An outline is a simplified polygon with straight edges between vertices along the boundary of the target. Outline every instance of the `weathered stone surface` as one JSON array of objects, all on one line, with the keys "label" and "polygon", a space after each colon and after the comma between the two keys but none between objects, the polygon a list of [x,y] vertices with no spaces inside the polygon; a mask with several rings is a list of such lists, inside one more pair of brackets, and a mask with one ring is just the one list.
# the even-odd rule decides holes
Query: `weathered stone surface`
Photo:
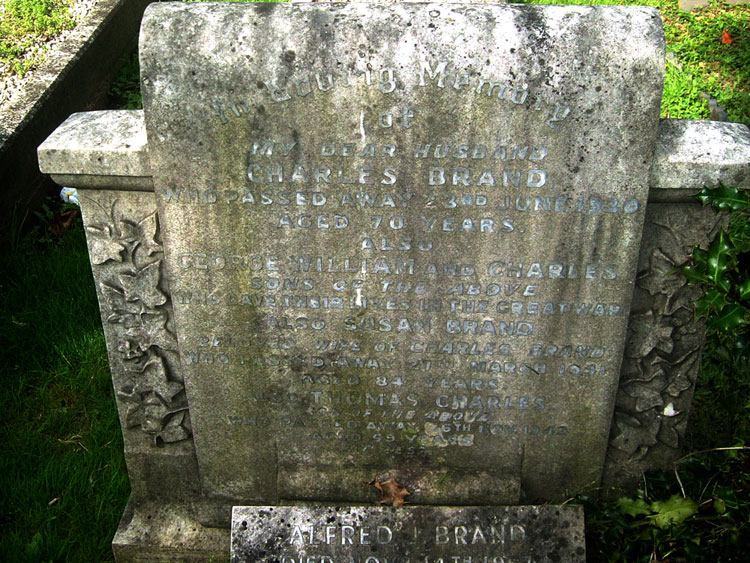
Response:
[{"label": "weathered stone surface", "polygon": [[228,529],[208,528],[202,526],[194,516],[194,511],[189,503],[167,502],[136,503],[131,499],[126,509],[112,543],[113,550],[117,563],[138,563],[169,562],[192,563],[223,563],[229,560],[230,536]]},{"label": "weathered stone surface", "polygon": [[[213,496],[272,502],[284,497],[370,499],[361,477],[424,471],[424,495],[415,490],[412,502],[441,503],[465,490],[464,502],[518,502],[513,486],[499,499],[496,482],[519,480],[525,498],[556,498],[598,482],[605,453],[624,340],[657,127],[664,40],[657,12],[648,8],[524,7],[437,5],[174,5],[152,5],[141,29],[141,56],[146,124],[194,435],[204,491]],[[476,471],[489,476],[477,484]],[[328,476],[323,487],[315,474]]]},{"label": "weathered stone surface", "polygon": [[617,495],[634,489],[644,472],[667,469],[680,457],[705,339],[705,318],[695,319],[694,301],[704,293],[700,286],[690,285],[675,269],[687,260],[695,246],[707,247],[722,227],[726,227],[727,217],[716,213],[713,208],[694,203],[650,203],[647,210],[625,355],[622,366],[617,399],[603,481],[604,492]]},{"label": "weathered stone surface", "polygon": [[256,563],[267,562],[296,563],[307,561],[322,563],[354,562],[359,563],[383,563],[396,561],[407,563],[434,563],[440,561],[462,561],[468,563],[501,563],[514,561],[555,562],[585,562],[585,548],[582,506],[521,506],[509,508],[489,507],[404,507],[400,509],[344,506],[308,507],[237,507],[232,512],[231,563]]},{"label": "weathered stone surface", "polygon": [[722,122],[662,119],[651,175],[651,200],[667,202],[674,201],[693,201],[690,196],[706,186],[715,187],[719,182],[746,189],[750,187],[750,129],[743,124]]},{"label": "weathered stone surface", "polygon": [[107,347],[114,389],[124,441],[126,459],[132,486],[132,498],[136,503],[157,498],[181,499],[198,498],[200,488],[180,359],[177,351],[170,291],[166,280],[159,224],[154,195],[146,192],[123,192],[107,190],[80,190],[79,196]]},{"label": "weathered stone surface", "polygon": [[[72,115],[41,144],[38,149],[39,167],[42,172],[57,175],[78,176],[101,176],[108,177],[112,183],[116,183],[115,177],[144,178],[151,177],[151,173],[147,147],[147,137],[142,111],[120,110],[77,113]],[[102,186],[102,189],[119,189],[111,185]]]}]

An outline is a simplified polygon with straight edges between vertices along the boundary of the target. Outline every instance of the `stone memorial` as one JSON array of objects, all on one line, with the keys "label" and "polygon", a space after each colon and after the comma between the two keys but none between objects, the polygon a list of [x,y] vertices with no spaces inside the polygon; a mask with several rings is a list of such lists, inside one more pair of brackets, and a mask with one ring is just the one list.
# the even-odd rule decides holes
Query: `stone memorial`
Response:
[{"label": "stone memorial", "polygon": [[581,506],[563,510],[552,505],[495,508],[481,507],[437,507],[417,506],[404,510],[381,507],[339,507],[332,505],[327,507],[305,508],[280,506],[234,507],[232,523],[232,563],[251,563],[261,561],[277,561],[281,563],[313,562],[330,563],[339,560],[378,563],[389,561],[492,563],[580,561],[585,553],[585,539],[583,535],[583,510]]},{"label": "stone memorial", "polygon": [[[78,187],[134,492],[113,544],[117,561],[205,559],[228,556],[231,519],[234,561],[256,560],[258,544],[287,536],[281,521],[316,522],[340,535],[356,514],[360,531],[385,526],[401,538],[382,553],[402,554],[414,532],[413,561],[468,556],[474,561],[554,560],[555,548],[568,560],[583,560],[580,510],[568,507],[501,507],[563,501],[575,493],[627,487],[645,470],[668,465],[679,453],[702,346],[702,324],[693,320],[691,301],[700,292],[669,272],[695,245],[710,239],[722,219],[690,202],[689,193],[718,181],[750,184],[750,133],[744,125],[658,121],[664,66],[664,39],[658,12],[644,7],[576,7],[452,4],[159,4],[148,7],[139,36],[144,111],[96,112],[71,116],[39,149],[41,169],[62,185]],[[469,530],[524,528],[524,545],[442,550],[435,530]],[[292,541],[282,542],[267,560],[300,561]],[[333,549],[313,559],[348,557],[368,563],[365,554]],[[360,506],[379,500],[410,505],[386,510]],[[548,535],[527,519],[545,518]]]}]

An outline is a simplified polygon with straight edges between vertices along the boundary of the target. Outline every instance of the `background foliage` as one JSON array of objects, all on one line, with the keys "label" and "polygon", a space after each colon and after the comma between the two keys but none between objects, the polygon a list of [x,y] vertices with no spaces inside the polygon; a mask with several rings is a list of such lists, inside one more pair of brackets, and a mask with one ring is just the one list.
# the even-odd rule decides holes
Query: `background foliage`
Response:
[{"label": "background foliage", "polygon": [[13,73],[22,75],[39,62],[39,55],[46,40],[75,25],[69,10],[72,0],[0,0],[0,63]]}]

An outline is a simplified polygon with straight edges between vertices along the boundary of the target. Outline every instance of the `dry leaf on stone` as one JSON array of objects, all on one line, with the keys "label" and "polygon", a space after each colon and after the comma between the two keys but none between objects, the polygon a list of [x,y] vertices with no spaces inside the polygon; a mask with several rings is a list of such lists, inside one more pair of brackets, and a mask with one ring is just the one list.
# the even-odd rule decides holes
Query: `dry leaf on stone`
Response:
[{"label": "dry leaf on stone", "polygon": [[395,507],[401,507],[405,502],[404,497],[405,497],[411,494],[403,485],[399,483],[392,477],[381,483],[377,477],[369,484],[376,487],[381,493],[381,499],[375,502],[376,505],[389,504]]}]

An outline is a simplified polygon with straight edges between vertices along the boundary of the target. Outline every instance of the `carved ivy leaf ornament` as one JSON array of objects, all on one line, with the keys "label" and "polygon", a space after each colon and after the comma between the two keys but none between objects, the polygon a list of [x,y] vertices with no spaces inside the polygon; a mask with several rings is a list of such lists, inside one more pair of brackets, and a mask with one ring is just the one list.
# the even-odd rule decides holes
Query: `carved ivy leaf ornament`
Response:
[{"label": "carved ivy leaf ornament", "polygon": [[135,360],[144,356],[144,351],[139,343],[128,339],[122,341],[118,344],[117,351],[121,353],[124,360],[126,361]]},{"label": "carved ivy leaf ornament", "polygon": [[140,301],[147,307],[152,309],[164,304],[167,300],[167,296],[160,290],[158,286],[160,278],[160,262],[156,261],[147,265],[135,272],[122,272],[120,279],[124,292],[126,301]]},{"label": "carved ivy leaf ornament", "polygon": [[122,324],[126,326],[133,326],[139,324],[138,317],[142,311],[142,306],[136,302],[128,302],[123,292],[120,288],[104,283],[100,286],[111,312],[107,318],[107,322]]},{"label": "carved ivy leaf ornament", "polygon": [[631,320],[630,327],[631,327],[626,354],[628,357],[635,358],[647,356],[652,350],[656,349],[669,354],[673,348],[673,344],[671,336],[673,327],[661,325],[658,319],[650,309],[648,312],[638,315],[633,315],[634,320]]},{"label": "carved ivy leaf ornament", "polygon": [[126,248],[113,236],[111,227],[108,226],[102,227],[91,226],[86,229],[89,234],[90,246],[90,255],[92,263],[96,265],[104,264],[109,261],[123,262],[122,253]]},{"label": "carved ivy leaf ornament", "polygon": [[615,423],[617,431],[616,435],[612,440],[612,445],[626,454],[637,458],[636,453],[640,451],[641,455],[645,454],[648,447],[655,445],[657,443],[656,434],[658,431],[643,423],[636,418],[623,413],[617,412],[615,416]]},{"label": "carved ivy leaf ornament", "polygon": [[156,210],[142,219],[138,224],[141,230],[142,234],[140,241],[141,246],[145,249],[148,255],[151,256],[162,251],[162,245],[157,241],[158,229],[158,218]]},{"label": "carved ivy leaf ornament", "polygon": [[104,301],[110,306],[106,322],[120,325],[118,351],[128,373],[128,377],[116,392],[126,405],[125,428],[137,428],[152,437],[156,446],[187,439],[192,436],[183,383],[170,377],[170,366],[165,362],[164,351],[176,351],[175,333],[169,328],[170,313],[168,296],[161,289],[162,248],[158,241],[159,226],[156,211],[134,221],[119,208],[119,199],[112,204],[108,220],[101,226],[88,227],[91,260],[94,265],[104,265],[106,279],[100,286]]},{"label": "carved ivy leaf ornament", "polygon": [[174,414],[170,419],[169,419],[160,433],[159,436],[163,441],[169,443],[184,440],[190,436],[190,432],[186,429],[184,425],[186,422],[186,413],[184,410]]},{"label": "carved ivy leaf ornament", "polygon": [[162,251],[161,244],[157,241],[158,231],[158,224],[157,213],[153,212],[136,223],[130,220],[124,219],[120,222],[120,228],[123,237],[130,245],[133,249],[133,263],[139,266],[150,257]]},{"label": "carved ivy leaf ornament", "polygon": [[159,310],[145,312],[139,316],[139,324],[128,329],[127,334],[141,343],[144,351],[153,345],[164,350],[173,351],[177,349],[175,337],[167,327],[168,319],[166,312]]},{"label": "carved ivy leaf ornament", "polygon": [[183,387],[181,383],[169,381],[167,375],[163,359],[159,357],[156,357],[145,363],[141,371],[141,375],[136,384],[136,390],[144,392],[152,391],[169,407],[172,403],[174,397],[182,391]]},{"label": "carved ivy leaf ornament", "polygon": [[670,274],[675,269],[676,265],[673,259],[665,254],[660,248],[655,248],[652,252],[649,258],[649,269],[640,276],[638,281],[638,285],[649,292],[651,296],[659,294],[672,295],[687,282],[679,276]]}]

